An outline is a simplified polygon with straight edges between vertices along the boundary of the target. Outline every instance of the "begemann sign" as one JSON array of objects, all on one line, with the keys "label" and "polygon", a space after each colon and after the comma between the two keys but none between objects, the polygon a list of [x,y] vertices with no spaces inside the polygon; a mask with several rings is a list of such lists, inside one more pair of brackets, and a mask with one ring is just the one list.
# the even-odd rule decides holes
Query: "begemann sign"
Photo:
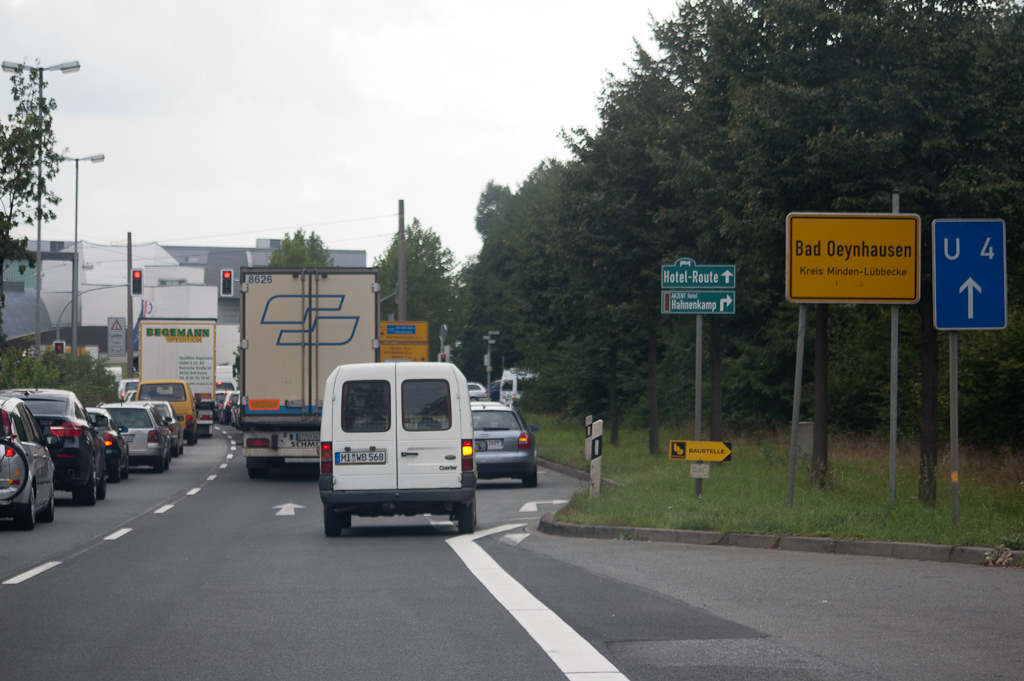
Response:
[{"label": "begemann sign", "polygon": [[916,303],[920,295],[920,218],[913,214],[832,214],[792,213],[787,218],[787,262],[786,297],[790,302],[809,303],[843,302],[848,303]]}]

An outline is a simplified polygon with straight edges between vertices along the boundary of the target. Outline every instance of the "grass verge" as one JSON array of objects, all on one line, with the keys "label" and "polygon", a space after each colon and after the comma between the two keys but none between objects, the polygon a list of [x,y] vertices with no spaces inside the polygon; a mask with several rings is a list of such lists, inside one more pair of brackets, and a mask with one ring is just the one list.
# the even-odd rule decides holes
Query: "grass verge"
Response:
[{"label": "grass verge", "polygon": [[[732,438],[732,462],[711,465],[711,478],[704,481],[702,498],[696,498],[688,463],[668,460],[668,439],[683,439],[693,427],[662,431],[659,440],[663,452],[654,458],[648,454],[647,431],[621,430],[619,445],[610,445],[607,433],[604,440],[603,475],[622,484],[617,490],[604,489],[598,499],[589,499],[589,492],[579,492],[556,516],[568,523],[675,529],[914,542],[1024,549],[1024,457],[960,447],[959,527],[952,524],[950,476],[948,454],[938,462],[938,503],[929,507],[918,502],[918,449],[915,443],[901,443],[898,453],[896,504],[889,502],[889,442],[865,437],[839,437],[829,439],[829,482],[823,490],[810,484],[809,460],[801,459],[798,464],[793,508],[787,506],[789,432],[752,433]],[[531,416],[528,420],[541,426],[538,436],[539,456],[584,471],[582,424],[551,417]]]}]

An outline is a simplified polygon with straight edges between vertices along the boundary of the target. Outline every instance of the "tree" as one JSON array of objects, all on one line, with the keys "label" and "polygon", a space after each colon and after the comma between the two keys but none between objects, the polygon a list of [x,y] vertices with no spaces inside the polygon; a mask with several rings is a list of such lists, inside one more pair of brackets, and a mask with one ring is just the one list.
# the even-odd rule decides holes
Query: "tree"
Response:
[{"label": "tree", "polygon": [[272,267],[334,267],[334,262],[319,236],[312,230],[307,238],[302,228],[298,228],[291,237],[287,232],[280,246],[271,253],[268,265]]},{"label": "tree", "polygon": [[[432,357],[441,351],[438,334],[441,324],[448,324],[448,339],[459,339],[465,325],[464,300],[460,296],[462,285],[461,273],[457,270],[454,253],[442,244],[440,238],[432,229],[423,226],[417,218],[405,230],[406,279],[407,295],[407,314],[410,320],[430,322],[430,334],[428,356]],[[382,297],[388,297],[397,286],[397,258],[398,238],[396,234],[388,248],[373,264],[381,269],[381,285]],[[381,316],[397,311],[397,298],[393,297],[381,304]]]},{"label": "tree", "polygon": [[[27,237],[11,238],[13,229],[37,220],[48,222],[56,216],[52,208],[61,201],[46,185],[57,176],[63,154],[55,150],[56,141],[52,128],[52,113],[56,108],[56,101],[43,96],[41,74],[38,65],[27,72],[22,68],[11,75],[12,93],[15,109],[8,117],[7,126],[0,120],[0,274],[6,261],[20,261],[19,272],[23,273],[27,266],[36,266],[34,256],[27,251]],[[3,288],[0,280],[0,331],[2,331]]]},{"label": "tree", "polygon": [[475,221],[475,226],[479,234],[483,237],[487,237],[496,219],[500,218],[506,204],[511,198],[511,192],[507,186],[495,184],[492,179],[487,184],[479,199]]}]

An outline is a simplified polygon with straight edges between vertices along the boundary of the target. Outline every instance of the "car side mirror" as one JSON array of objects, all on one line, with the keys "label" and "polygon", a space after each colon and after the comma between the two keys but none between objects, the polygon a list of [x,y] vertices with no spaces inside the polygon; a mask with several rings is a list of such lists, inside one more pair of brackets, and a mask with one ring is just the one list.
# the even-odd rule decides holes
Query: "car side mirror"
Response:
[{"label": "car side mirror", "polygon": [[171,425],[174,423],[174,419],[171,417],[165,417],[164,420],[164,424],[167,425]]},{"label": "car side mirror", "polygon": [[62,448],[63,443],[62,438],[58,437],[51,432],[47,431],[43,436],[44,443],[48,450],[53,451]]},{"label": "car side mirror", "polygon": [[128,432],[128,430],[129,430],[127,426],[119,426],[118,428],[118,432],[123,434]]}]

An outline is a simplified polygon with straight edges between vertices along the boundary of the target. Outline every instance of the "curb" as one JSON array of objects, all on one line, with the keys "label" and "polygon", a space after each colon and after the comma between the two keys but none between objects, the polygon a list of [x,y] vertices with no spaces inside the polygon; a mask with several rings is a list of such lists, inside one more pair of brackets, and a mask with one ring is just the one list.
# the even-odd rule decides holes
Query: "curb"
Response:
[{"label": "curb", "polygon": [[[985,547],[956,546],[863,540],[834,539],[825,537],[811,537],[726,533],[714,531],[681,530],[609,526],[576,525],[555,520],[552,512],[541,518],[537,526],[538,531],[548,535],[573,538],[616,539],[653,542],[731,546],[745,548],[768,549],[939,562],[973,565],[986,565],[985,554],[993,550]],[[567,466],[538,458],[538,466],[589,483],[589,474]],[[1013,567],[1024,567],[1024,551],[1011,551]],[[602,484],[614,489],[619,487],[621,483],[602,477]]]}]

